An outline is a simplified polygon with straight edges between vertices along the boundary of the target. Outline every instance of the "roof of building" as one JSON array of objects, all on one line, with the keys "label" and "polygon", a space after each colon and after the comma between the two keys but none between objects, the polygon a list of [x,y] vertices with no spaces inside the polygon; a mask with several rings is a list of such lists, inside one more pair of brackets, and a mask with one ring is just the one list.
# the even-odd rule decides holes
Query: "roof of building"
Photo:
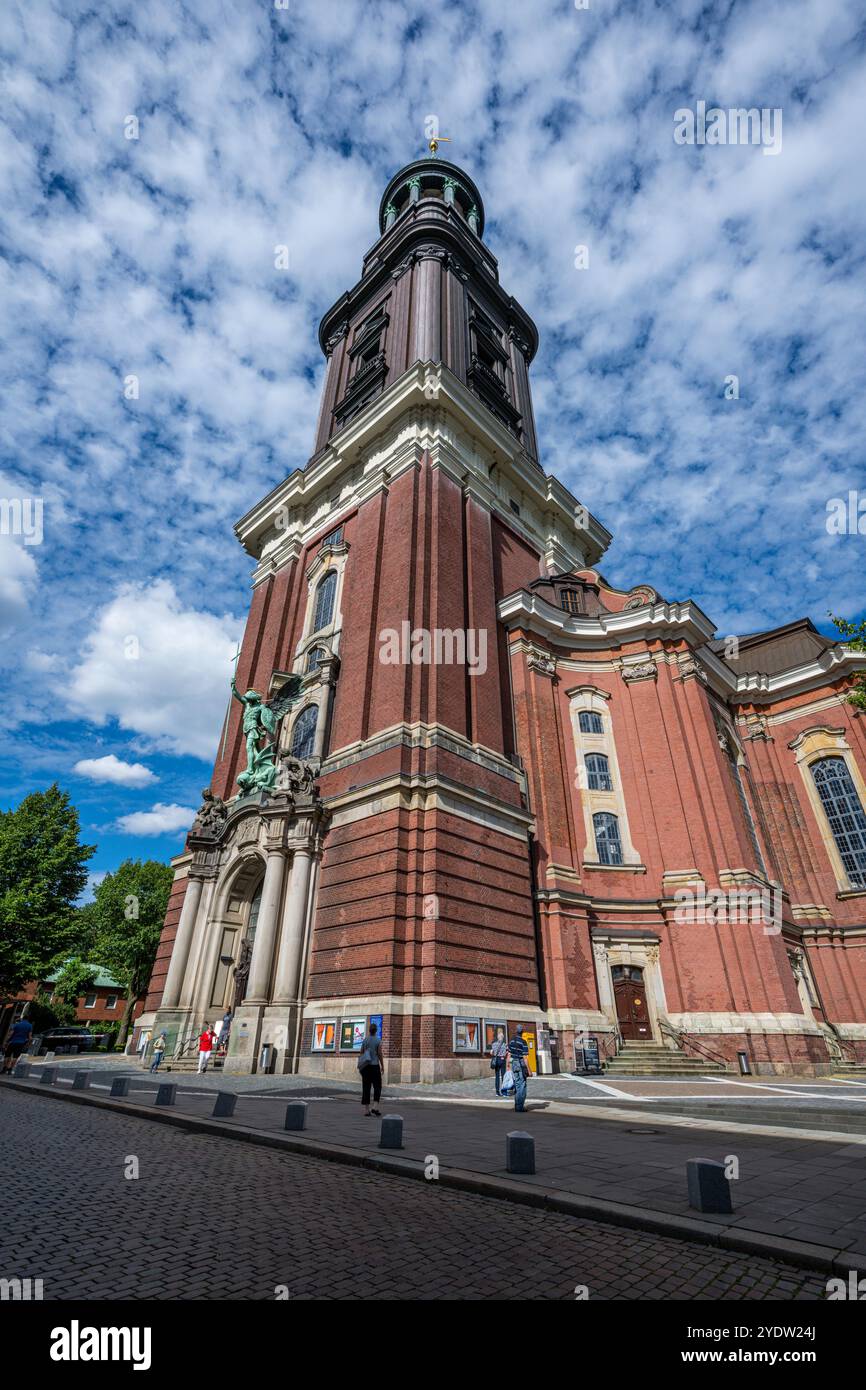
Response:
[{"label": "roof of building", "polygon": [[807,617],[778,627],[737,637],[737,656],[728,655],[726,650],[731,638],[714,639],[707,645],[738,674],[759,673],[771,676],[813,662],[825,651],[838,645],[834,640],[821,634]]},{"label": "roof of building", "polygon": [[[93,988],[112,988],[120,990],[121,986],[105,969],[99,966],[93,966],[94,974]],[[49,984],[55,983],[61,972],[60,966],[50,974],[43,977],[44,983]]]}]

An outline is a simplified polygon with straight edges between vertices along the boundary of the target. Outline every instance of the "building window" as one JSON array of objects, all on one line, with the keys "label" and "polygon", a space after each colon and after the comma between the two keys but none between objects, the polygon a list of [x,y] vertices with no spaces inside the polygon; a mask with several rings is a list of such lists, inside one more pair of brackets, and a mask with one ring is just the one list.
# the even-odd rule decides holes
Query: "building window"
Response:
[{"label": "building window", "polygon": [[118,997],[115,993],[106,997],[105,1006],[107,1010],[113,1010],[117,1007]]},{"label": "building window", "polygon": [[318,711],[316,705],[309,705],[301,711],[297,718],[292,732],[291,751],[292,756],[299,759],[308,759],[313,755]]},{"label": "building window", "polygon": [[578,591],[570,589],[563,589],[560,594],[560,600],[561,608],[568,613],[577,614],[581,612],[580,600],[581,596]]},{"label": "building window", "polygon": [[579,716],[579,728],[581,733],[598,734],[603,734],[603,726],[601,714],[591,711],[580,711]]},{"label": "building window", "polygon": [[320,549],[341,544],[343,539],[343,529],[341,525],[322,539]]},{"label": "building window", "polygon": [[820,759],[812,764],[811,773],[846,873],[851,884],[859,888],[866,888],[866,816],[844,758],[833,756]]},{"label": "building window", "polygon": [[306,664],[306,673],[318,671],[323,661],[327,659],[328,653],[324,647],[313,647],[308,654]]},{"label": "building window", "polygon": [[319,584],[316,592],[313,631],[318,631],[330,625],[333,619],[337,576],[336,570],[331,569],[324,577]]},{"label": "building window", "polygon": [[97,1000],[97,995],[94,993],[90,993],[85,996],[84,1003],[84,1007],[90,1009],[95,1008]]},{"label": "building window", "polygon": [[609,761],[606,755],[595,753],[586,755],[585,762],[589,790],[606,791],[613,791],[613,784],[609,767]]},{"label": "building window", "polygon": [[623,864],[622,847],[617,817],[607,812],[600,812],[593,815],[593,822],[599,863],[613,865]]}]

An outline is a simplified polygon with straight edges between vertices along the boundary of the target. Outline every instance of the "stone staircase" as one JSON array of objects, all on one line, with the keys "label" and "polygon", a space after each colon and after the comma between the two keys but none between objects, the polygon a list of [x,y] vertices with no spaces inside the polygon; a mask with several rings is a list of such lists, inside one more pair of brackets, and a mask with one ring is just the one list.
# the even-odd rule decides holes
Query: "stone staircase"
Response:
[{"label": "stone staircase", "polygon": [[866,1081],[866,1063],[855,1063],[847,1062],[841,1062],[832,1069],[831,1076]]},{"label": "stone staircase", "polygon": [[688,1055],[681,1051],[672,1049],[658,1043],[628,1040],[624,1042],[619,1053],[606,1064],[605,1075],[666,1077],[697,1076],[713,1073],[724,1073],[727,1069],[723,1063]]}]

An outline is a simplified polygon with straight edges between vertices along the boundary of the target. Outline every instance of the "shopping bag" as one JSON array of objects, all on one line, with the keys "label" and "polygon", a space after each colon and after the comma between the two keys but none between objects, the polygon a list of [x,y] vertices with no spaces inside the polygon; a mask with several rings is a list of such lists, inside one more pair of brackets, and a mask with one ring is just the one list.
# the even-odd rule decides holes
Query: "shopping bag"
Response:
[{"label": "shopping bag", "polygon": [[500,1089],[500,1093],[504,1095],[509,1095],[513,1093],[515,1089],[513,1073],[511,1068],[508,1068],[504,1074]]}]

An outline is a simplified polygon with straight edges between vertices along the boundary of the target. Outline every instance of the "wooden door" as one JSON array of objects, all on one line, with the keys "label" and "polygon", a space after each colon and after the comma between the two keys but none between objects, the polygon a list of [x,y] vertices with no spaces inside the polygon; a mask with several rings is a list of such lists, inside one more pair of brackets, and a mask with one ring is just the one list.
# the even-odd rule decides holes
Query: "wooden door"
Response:
[{"label": "wooden door", "polygon": [[631,1040],[649,1041],[653,1038],[647,1005],[645,987],[642,981],[633,979],[622,979],[614,982],[614,990],[619,1030],[624,1041]]}]

